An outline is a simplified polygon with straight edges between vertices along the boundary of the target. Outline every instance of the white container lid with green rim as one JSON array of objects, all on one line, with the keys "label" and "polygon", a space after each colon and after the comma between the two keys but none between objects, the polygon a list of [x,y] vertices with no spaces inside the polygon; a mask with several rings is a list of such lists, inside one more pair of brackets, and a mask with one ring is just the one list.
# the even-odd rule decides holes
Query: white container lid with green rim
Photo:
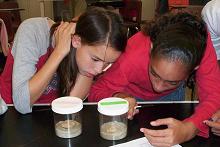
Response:
[{"label": "white container lid with green rim", "polygon": [[58,98],[52,101],[51,107],[52,105],[52,109],[55,113],[62,114],[70,114],[79,112],[83,107],[83,104],[82,99],[75,97],[62,97]]},{"label": "white container lid with green rim", "polygon": [[128,101],[124,99],[115,97],[109,97],[111,98],[106,98],[101,100],[101,101],[98,102],[98,111],[102,114],[106,115],[111,116],[121,115],[128,112],[129,106]]}]

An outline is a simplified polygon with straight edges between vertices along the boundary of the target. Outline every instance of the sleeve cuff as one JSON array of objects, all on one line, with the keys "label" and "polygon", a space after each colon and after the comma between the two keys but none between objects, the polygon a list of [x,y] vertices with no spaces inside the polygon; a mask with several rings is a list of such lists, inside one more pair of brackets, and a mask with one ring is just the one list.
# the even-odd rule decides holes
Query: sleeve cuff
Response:
[{"label": "sleeve cuff", "polygon": [[199,131],[200,132],[196,135],[206,138],[210,137],[209,136],[209,127],[204,124],[204,123],[199,121],[194,118],[191,117],[184,120],[185,121],[192,122],[196,127]]}]

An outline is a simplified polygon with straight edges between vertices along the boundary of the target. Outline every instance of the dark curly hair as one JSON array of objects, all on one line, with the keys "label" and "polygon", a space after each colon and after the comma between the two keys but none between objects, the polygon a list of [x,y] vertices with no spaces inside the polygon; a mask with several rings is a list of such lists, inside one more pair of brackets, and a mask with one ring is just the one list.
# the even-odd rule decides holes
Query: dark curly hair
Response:
[{"label": "dark curly hair", "polygon": [[153,47],[151,51],[151,57],[162,57],[169,60],[174,61],[179,61],[185,65],[190,73],[194,70],[195,67],[199,65],[201,61],[206,48],[207,32],[206,26],[202,19],[192,15],[188,13],[179,13],[175,14],[167,14],[162,16],[156,20],[146,25],[143,29],[144,34],[150,37],[153,44]]}]

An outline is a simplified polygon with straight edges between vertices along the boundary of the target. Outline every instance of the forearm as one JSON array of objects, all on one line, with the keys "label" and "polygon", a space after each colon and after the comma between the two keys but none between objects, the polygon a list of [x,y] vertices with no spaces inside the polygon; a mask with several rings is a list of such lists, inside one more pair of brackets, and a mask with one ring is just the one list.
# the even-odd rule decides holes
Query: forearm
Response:
[{"label": "forearm", "polygon": [[187,127],[184,127],[188,129],[184,129],[185,131],[185,135],[184,142],[190,140],[195,137],[198,133],[199,131],[196,127],[192,122],[184,122],[184,125]]},{"label": "forearm", "polygon": [[118,59],[118,62],[114,63],[101,77],[99,77],[97,81],[92,85],[89,95],[88,100],[94,102],[96,102],[102,99],[103,98],[105,98],[113,96],[118,92],[119,92],[123,91],[126,86],[127,85],[129,84],[126,75],[128,74],[124,74],[124,73],[121,69],[120,64]]},{"label": "forearm", "polygon": [[112,95],[115,97],[124,98],[132,98],[134,97],[126,93],[122,92],[118,92]]},{"label": "forearm", "polygon": [[114,96],[118,96],[114,94],[118,94],[118,92],[122,91],[122,88],[124,88],[116,83],[115,85],[115,83],[113,84],[109,82],[111,80],[106,80],[101,77],[101,79],[100,79],[93,84],[90,90],[88,100],[92,102],[97,102],[103,98],[111,97]]},{"label": "forearm", "polygon": [[[198,135],[206,138],[209,137],[209,128],[203,123],[204,121],[209,119],[209,117],[210,119],[213,113],[214,115],[214,112],[218,109],[213,109],[214,107],[213,105],[199,104],[196,109],[196,110],[193,115],[188,118],[187,117],[184,121],[193,123],[196,127],[199,130]],[[208,108],[210,109],[205,109]]]},{"label": "forearm", "polygon": [[71,90],[70,95],[71,96],[80,97],[78,98],[84,99],[87,95],[89,91],[93,81],[93,78],[87,77],[83,75],[79,74],[78,75],[76,81],[74,85]]},{"label": "forearm", "polygon": [[55,51],[57,50],[54,50],[46,62],[43,66],[29,81],[30,100],[30,105],[33,105],[38,99],[42,94],[48,85],[57,69],[59,65],[63,58],[64,58],[62,54],[58,54],[60,53]]}]

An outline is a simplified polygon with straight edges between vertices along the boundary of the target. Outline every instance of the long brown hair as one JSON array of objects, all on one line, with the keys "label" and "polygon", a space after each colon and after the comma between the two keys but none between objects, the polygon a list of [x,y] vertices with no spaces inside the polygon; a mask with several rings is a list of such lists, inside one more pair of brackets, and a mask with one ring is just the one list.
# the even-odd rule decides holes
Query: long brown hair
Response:
[{"label": "long brown hair", "polygon": [[[94,7],[89,9],[84,13],[80,16],[76,24],[75,35],[78,35],[81,39],[81,43],[83,44],[92,45],[96,45],[105,44],[106,42],[110,43],[107,45],[110,46],[118,51],[124,52],[125,48],[127,39],[126,34],[122,25],[122,21],[121,17],[117,14],[108,10],[101,8]],[[57,71],[59,76],[59,92],[60,96],[65,96],[70,94],[71,89],[74,85],[77,77],[78,69],[75,56],[76,56],[76,49],[72,47],[72,43],[71,46],[70,52],[62,61],[59,66]],[[52,42],[52,36],[54,32],[56,27],[59,26],[59,23],[55,23],[51,28],[51,37],[50,41]]]}]

